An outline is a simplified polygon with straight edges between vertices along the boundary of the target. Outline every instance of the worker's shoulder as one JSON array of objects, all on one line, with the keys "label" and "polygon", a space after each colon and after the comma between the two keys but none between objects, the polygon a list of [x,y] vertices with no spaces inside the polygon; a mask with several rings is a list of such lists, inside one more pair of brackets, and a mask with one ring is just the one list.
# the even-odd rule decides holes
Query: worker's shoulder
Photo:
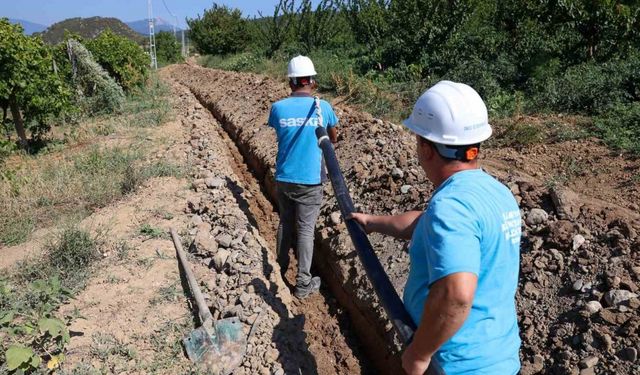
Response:
[{"label": "worker's shoulder", "polygon": [[441,208],[446,206],[459,205],[472,209],[486,204],[488,200],[510,200],[514,199],[512,194],[508,187],[503,184],[494,177],[482,170],[479,169],[458,174],[452,179],[445,184],[447,184],[442,190],[438,191],[432,199],[434,207]]},{"label": "worker's shoulder", "polygon": [[285,97],[271,104],[273,108],[278,108],[284,106],[285,106],[289,103],[291,103],[291,97]]},{"label": "worker's shoulder", "polygon": [[320,99],[321,105],[331,108],[333,111],[333,108],[330,102],[324,99]]}]

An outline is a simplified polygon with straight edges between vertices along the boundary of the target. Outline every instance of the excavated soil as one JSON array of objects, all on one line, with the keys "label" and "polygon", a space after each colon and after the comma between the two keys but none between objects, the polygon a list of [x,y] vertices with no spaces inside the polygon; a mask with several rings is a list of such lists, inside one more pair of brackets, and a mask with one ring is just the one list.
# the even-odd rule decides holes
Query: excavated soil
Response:
[{"label": "excavated soil", "polygon": [[[517,302],[522,340],[522,373],[579,374],[605,373],[639,374],[640,301],[637,296],[640,279],[640,220],[637,203],[640,185],[638,160],[613,154],[594,138],[514,148],[485,148],[482,166],[509,187],[520,204],[523,217],[522,257]],[[340,104],[336,109],[340,122],[340,136],[336,151],[356,206],[362,211],[388,214],[426,206],[432,189],[414,158],[414,138],[400,126],[381,120]],[[274,198],[273,173],[277,146],[274,133],[266,125],[270,103],[289,95],[284,83],[259,75],[212,70],[190,65],[175,65],[164,70],[164,77],[189,89],[215,117],[230,137],[268,198]],[[321,217],[316,229],[317,245],[315,264],[337,300],[346,310],[363,347],[379,372],[398,373],[398,350],[397,341],[357,258],[340,217],[331,189],[327,184]],[[370,240],[400,294],[407,276],[408,262],[406,243],[374,234]]]}]

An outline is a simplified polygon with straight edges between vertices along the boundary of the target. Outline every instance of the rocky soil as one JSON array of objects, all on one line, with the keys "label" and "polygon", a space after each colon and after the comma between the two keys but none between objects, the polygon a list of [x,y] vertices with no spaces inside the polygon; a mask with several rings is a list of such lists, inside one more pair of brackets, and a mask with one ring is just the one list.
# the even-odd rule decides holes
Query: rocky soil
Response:
[{"label": "rocky soil", "polygon": [[[507,185],[518,199],[524,219],[520,281],[517,300],[523,345],[521,353],[524,374],[588,374],[597,373],[634,374],[640,372],[639,350],[640,322],[638,287],[640,280],[640,220],[637,203],[639,181],[630,177],[638,174],[638,162],[609,152],[595,140],[560,142],[517,149],[485,149],[483,167]],[[426,206],[432,187],[425,179],[414,157],[414,138],[399,126],[343,106],[338,106],[336,111],[341,121],[340,136],[336,151],[355,202],[362,211],[387,214]],[[289,94],[285,84],[263,76],[219,71],[186,65],[168,67],[165,76],[189,89],[218,120],[237,145],[251,171],[269,196],[273,197],[273,174],[276,146],[274,133],[266,125],[270,103]],[[353,325],[370,357],[381,372],[394,373],[397,369],[397,350],[391,330],[354,252],[332,196],[331,186],[325,186],[326,201],[317,230],[318,247],[316,265],[335,296],[348,311]],[[402,292],[408,265],[405,242],[374,235],[371,240],[398,291]],[[242,227],[226,226],[211,215],[199,225],[226,228],[232,242],[243,244]],[[576,161],[583,162],[582,170],[566,172]],[[256,314],[252,307],[261,304],[248,304],[248,316]],[[573,164],[566,161],[573,156],[580,156]],[[201,208],[194,204],[192,210],[198,213]],[[561,180],[555,178],[560,174],[567,177]]]},{"label": "rocky soil", "polygon": [[293,300],[289,290],[282,279],[273,251],[275,216],[257,185],[243,165],[237,163],[238,154],[217,121],[188,91],[176,84],[174,88],[186,115],[182,122],[190,131],[188,157],[193,167],[192,188],[198,193],[187,201],[186,213],[190,214],[189,235],[193,239],[190,250],[199,263],[209,268],[210,272],[204,279],[206,294],[214,319],[236,316],[244,323],[249,342],[243,365],[233,374],[354,373],[366,372],[366,364],[360,361],[355,337],[348,332],[348,320],[337,306],[329,306],[323,296],[316,296],[302,302]]}]

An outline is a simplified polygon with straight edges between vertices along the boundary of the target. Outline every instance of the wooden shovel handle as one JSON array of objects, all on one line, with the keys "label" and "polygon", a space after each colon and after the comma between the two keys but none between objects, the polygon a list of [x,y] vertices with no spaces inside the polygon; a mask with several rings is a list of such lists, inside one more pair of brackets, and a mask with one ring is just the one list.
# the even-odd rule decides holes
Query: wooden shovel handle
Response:
[{"label": "wooden shovel handle", "polygon": [[193,296],[196,302],[200,319],[203,326],[207,320],[212,322],[213,318],[209,309],[205,301],[193,272],[189,266],[184,250],[183,250],[180,238],[173,226],[170,230],[173,241],[178,257],[180,263],[185,273]]}]

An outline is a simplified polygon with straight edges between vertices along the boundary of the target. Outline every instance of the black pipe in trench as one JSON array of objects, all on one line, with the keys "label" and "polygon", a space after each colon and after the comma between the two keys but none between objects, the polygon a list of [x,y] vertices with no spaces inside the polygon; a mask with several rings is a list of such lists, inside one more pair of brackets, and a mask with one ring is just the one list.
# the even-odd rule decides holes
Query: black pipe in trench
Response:
[{"label": "black pipe in trench", "polygon": [[[348,216],[355,211],[353,202],[350,196],[333,147],[330,141],[325,128],[317,127],[315,131],[323,154],[328,174],[344,221],[357,253],[388,317],[405,347],[411,342],[416,326],[405,308],[403,303],[395,290],[377,256],[374,252],[371,244],[363,228],[354,220],[346,220]],[[431,363],[425,374],[429,375],[445,375],[444,371],[436,360],[432,359]]]}]

